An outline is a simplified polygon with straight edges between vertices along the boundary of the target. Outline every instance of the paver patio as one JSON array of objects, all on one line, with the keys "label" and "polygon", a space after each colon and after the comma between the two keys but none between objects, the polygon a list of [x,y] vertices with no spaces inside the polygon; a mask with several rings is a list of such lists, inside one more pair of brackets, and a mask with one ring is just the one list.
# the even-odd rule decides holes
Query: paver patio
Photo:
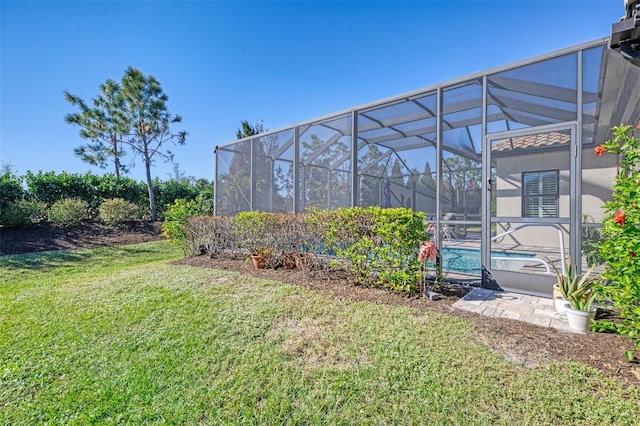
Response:
[{"label": "paver patio", "polygon": [[491,317],[513,319],[530,323],[544,327],[551,327],[562,331],[575,332],[569,328],[568,322],[556,313],[552,299],[515,293],[476,288],[452,305],[456,308],[477,313]]}]

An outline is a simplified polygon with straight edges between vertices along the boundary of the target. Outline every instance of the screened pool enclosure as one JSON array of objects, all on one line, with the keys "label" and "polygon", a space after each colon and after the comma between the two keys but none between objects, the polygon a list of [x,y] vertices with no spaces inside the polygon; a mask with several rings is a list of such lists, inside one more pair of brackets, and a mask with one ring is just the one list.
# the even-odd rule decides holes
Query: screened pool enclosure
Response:
[{"label": "screened pool enclosure", "polygon": [[406,207],[426,213],[441,254],[441,264],[449,275],[482,278],[482,285],[539,295],[549,295],[554,279],[548,267],[554,262],[560,268],[563,259],[582,259],[586,265],[604,213],[602,206],[611,196],[611,185],[616,172],[614,156],[596,157],[592,149],[610,137],[611,126],[638,123],[640,119],[640,70],[607,48],[606,38],[528,60],[479,73],[259,135],[215,147],[215,215],[233,215],[242,211],[302,212],[311,207],[331,209],[354,206]]}]

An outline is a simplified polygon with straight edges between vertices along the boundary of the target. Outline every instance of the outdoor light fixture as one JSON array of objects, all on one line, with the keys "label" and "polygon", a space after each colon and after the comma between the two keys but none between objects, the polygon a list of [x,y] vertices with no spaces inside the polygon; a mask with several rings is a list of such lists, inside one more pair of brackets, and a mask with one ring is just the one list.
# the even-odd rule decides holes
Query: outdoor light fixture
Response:
[{"label": "outdoor light fixture", "polygon": [[609,47],[620,52],[623,57],[635,65],[640,67],[640,0],[624,0],[625,14],[620,21],[612,25],[612,31],[609,43]]}]

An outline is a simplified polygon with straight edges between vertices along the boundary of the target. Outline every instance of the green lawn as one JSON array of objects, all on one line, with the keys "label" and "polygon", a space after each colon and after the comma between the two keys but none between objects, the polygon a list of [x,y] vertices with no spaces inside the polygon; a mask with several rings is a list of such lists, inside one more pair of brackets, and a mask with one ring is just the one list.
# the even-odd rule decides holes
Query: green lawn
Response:
[{"label": "green lawn", "polygon": [[54,253],[0,257],[0,424],[170,423],[175,424],[550,424],[560,425],[637,424],[640,420],[640,391],[608,380],[598,372],[578,364],[562,363],[532,370],[509,363],[474,341],[472,327],[464,321],[435,313],[421,314],[406,308],[342,301],[295,286],[214,270],[168,264],[182,254],[162,241],[142,245],[66,253]]}]

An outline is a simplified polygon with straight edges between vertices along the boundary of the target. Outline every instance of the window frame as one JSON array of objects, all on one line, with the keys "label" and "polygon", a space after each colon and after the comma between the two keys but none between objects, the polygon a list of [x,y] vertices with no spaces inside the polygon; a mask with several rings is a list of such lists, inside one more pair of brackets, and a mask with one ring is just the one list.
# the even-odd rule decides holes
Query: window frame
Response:
[{"label": "window frame", "polygon": [[[529,218],[559,218],[560,178],[560,169],[552,169],[547,170],[523,171],[521,175],[521,183],[522,181],[521,190],[521,216]],[[526,193],[527,186],[524,179],[528,176],[537,175],[540,183],[543,174],[555,173],[555,194],[545,193],[541,193],[537,195],[530,195]],[[535,216],[527,215],[527,199],[533,197],[537,198],[538,213],[540,210],[540,202],[543,197],[548,197],[552,195],[555,197],[554,215],[550,216],[543,216],[539,214]]]}]

